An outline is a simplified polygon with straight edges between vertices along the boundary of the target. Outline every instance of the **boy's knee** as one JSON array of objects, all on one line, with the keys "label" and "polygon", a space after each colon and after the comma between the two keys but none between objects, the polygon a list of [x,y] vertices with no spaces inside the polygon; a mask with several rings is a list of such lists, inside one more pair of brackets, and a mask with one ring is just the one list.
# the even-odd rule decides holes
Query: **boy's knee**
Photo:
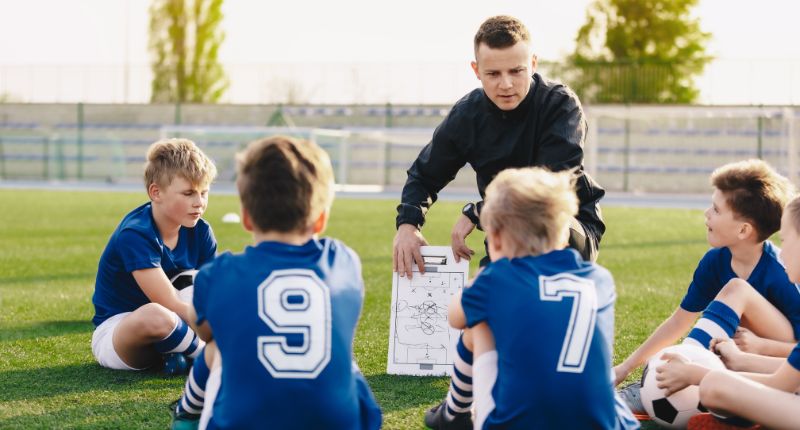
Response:
[{"label": "boy's knee", "polygon": [[724,385],[723,381],[725,376],[722,372],[716,371],[711,371],[704,377],[699,385],[699,398],[704,407],[712,409],[712,410],[721,409],[725,403],[725,390],[723,389]]},{"label": "boy's knee", "polygon": [[172,332],[176,325],[175,314],[165,307],[157,303],[149,303],[144,305],[135,311],[137,321],[137,325],[142,334],[146,336],[161,339],[167,336]]},{"label": "boy's knee", "polygon": [[747,296],[755,291],[749,283],[739,278],[734,278],[729,281],[726,284],[717,295],[716,299],[721,301],[730,300],[735,300]]},{"label": "boy's knee", "polygon": [[462,341],[464,345],[470,352],[474,351],[474,346],[472,334],[471,330],[465,328],[462,332]]}]

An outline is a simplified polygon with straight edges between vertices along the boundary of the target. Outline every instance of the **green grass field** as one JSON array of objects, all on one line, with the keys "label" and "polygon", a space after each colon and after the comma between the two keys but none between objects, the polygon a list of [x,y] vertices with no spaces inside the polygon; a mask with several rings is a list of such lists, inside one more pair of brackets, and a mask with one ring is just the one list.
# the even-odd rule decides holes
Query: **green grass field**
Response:
[{"label": "green grass field", "polygon": [[[0,381],[0,428],[167,428],[169,419],[166,405],[180,395],[184,377],[165,377],[155,372],[124,372],[105,370],[94,362],[90,349],[93,285],[97,262],[111,232],[125,213],[146,199],[145,193],[117,193],[11,190],[0,190]],[[633,350],[679,303],[697,262],[707,248],[701,211],[684,210],[605,208],[608,231],[601,245],[600,263],[611,270],[617,283],[615,364]],[[424,410],[442,399],[447,387],[447,379],[391,376],[386,374],[391,283],[391,256],[396,200],[337,200],[327,234],[340,239],[356,250],[362,258],[366,297],[355,343],[355,355],[384,412],[385,429],[421,428]],[[251,239],[239,226],[218,222],[224,213],[239,211],[236,196],[218,196],[213,193],[205,218],[211,222],[222,250],[240,251]],[[439,202],[434,206],[424,231],[431,244],[449,244],[449,228],[459,213],[460,203]],[[472,248],[483,253],[481,232],[470,238]]]}]

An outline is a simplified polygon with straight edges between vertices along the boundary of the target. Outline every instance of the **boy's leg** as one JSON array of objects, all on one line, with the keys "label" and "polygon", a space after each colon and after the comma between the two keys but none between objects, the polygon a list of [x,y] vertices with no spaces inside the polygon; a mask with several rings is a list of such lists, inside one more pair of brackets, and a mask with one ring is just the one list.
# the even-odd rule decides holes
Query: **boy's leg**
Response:
[{"label": "boy's leg", "polygon": [[463,330],[457,345],[457,352],[454,362],[448,394],[443,402],[425,413],[425,423],[428,427],[436,429],[457,428],[472,428],[470,409],[473,401],[472,392],[472,367],[473,359],[471,338],[468,330]]},{"label": "boy's leg", "polygon": [[199,423],[199,429],[204,430],[207,428],[209,421],[213,415],[213,406],[221,384],[222,366],[222,359],[218,349],[214,348],[213,362],[210,367],[211,368],[206,386],[206,402],[207,406],[203,408]]},{"label": "boy's leg", "polygon": [[190,356],[199,353],[197,337],[175,313],[160,305],[155,303],[147,303],[122,319],[114,332],[113,339],[114,350],[127,365],[136,368],[145,368],[158,362],[161,352],[181,352]]},{"label": "boy's leg", "polygon": [[785,316],[751,286],[747,282],[737,278],[728,282],[705,311],[683,343],[695,344],[704,348],[708,348],[710,340],[714,338],[732,338],[739,325],[749,328],[759,336],[782,341],[794,341],[793,327]]},{"label": "boy's leg", "polygon": [[176,407],[176,416],[182,416],[191,419],[198,419],[203,408],[205,401],[206,387],[209,376],[210,369],[214,363],[214,358],[216,351],[215,343],[213,341],[206,344],[202,352],[195,360],[186,382],[183,394]]},{"label": "boy's leg", "polygon": [[125,363],[119,356],[115,350],[113,343],[113,338],[117,327],[122,320],[130,314],[130,311],[112,316],[106,320],[95,329],[92,335],[91,347],[93,355],[99,364],[106,368],[118,370],[142,370],[145,368],[135,368]]},{"label": "boy's leg", "polygon": [[707,408],[725,415],[734,415],[742,417],[770,428],[796,428],[800,420],[800,396],[771,388],[730,371],[715,370],[708,373],[700,383],[700,401]]},{"label": "boy's leg", "polygon": [[474,399],[475,407],[474,428],[480,429],[488,416],[495,408],[495,403],[492,394],[492,390],[496,381],[498,370],[498,355],[496,350],[481,353],[475,358],[474,369]]}]

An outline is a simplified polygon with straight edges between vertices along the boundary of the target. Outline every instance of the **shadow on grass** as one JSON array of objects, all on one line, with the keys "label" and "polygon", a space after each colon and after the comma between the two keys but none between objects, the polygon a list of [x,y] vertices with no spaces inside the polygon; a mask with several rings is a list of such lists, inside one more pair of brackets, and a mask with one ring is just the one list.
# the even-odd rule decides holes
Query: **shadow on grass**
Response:
[{"label": "shadow on grass", "polygon": [[380,375],[365,376],[375,396],[384,413],[412,408],[419,408],[423,406],[432,406],[441,401],[446,393],[448,381],[443,377],[421,377],[380,374]]},{"label": "shadow on grass", "polygon": [[90,321],[86,320],[74,321],[76,320],[68,320],[66,321],[46,321],[33,323],[25,325],[19,325],[0,327],[0,342],[7,341],[30,339],[57,336],[69,334],[93,332],[94,326]]},{"label": "shadow on grass", "polygon": [[144,371],[140,372],[111,370],[102,367],[95,363],[85,363],[73,365],[3,371],[0,372],[0,402],[20,400],[30,400],[64,395],[70,393],[85,393],[93,391],[110,391],[114,392],[137,391],[143,391],[173,387],[179,390],[185,380],[185,376],[164,377],[156,371]]}]

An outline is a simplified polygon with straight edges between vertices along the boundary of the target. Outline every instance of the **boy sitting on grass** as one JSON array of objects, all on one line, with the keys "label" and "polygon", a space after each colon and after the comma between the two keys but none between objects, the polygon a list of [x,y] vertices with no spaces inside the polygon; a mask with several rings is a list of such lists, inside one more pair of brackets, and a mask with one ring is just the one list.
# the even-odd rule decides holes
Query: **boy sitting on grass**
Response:
[{"label": "boy sitting on grass", "polygon": [[[575,249],[566,249],[570,221],[579,208],[570,172],[551,173],[539,168],[503,170],[488,186],[481,221],[487,234],[490,263],[449,307],[449,323],[456,328],[465,328],[465,339],[473,344],[475,356],[472,378],[475,400],[474,429],[555,429],[560,428],[625,429],[640,427],[628,408],[615,398],[611,372],[611,356],[613,349],[615,287],[610,272],[597,265],[583,260]],[[449,428],[457,419],[440,428]]]},{"label": "boy sitting on grass", "polygon": [[181,272],[199,267],[214,258],[217,245],[212,229],[201,217],[207,208],[209,187],[216,175],[216,168],[209,158],[191,141],[184,139],[166,139],[152,144],[147,153],[144,180],[150,201],[136,208],[125,216],[111,236],[99,262],[93,301],[95,312],[93,322],[96,327],[92,337],[92,352],[100,365],[111,369],[138,370],[159,365],[168,353],[168,359],[184,363],[171,368],[181,371],[188,367],[183,357],[196,358],[202,350],[202,345],[188,325],[190,305],[180,299],[169,279]]},{"label": "boy sitting on grass", "polygon": [[[777,173],[766,163],[760,160],[747,160],[722,166],[712,173],[711,182],[714,187],[711,206],[705,213],[708,242],[712,247],[699,262],[692,282],[680,305],[668,319],[660,325],[650,337],[626,359],[614,368],[617,384],[654,354],[689,332],[684,342],[706,347],[713,337],[732,337],[743,348],[752,352],[785,357],[791,350],[795,341],[800,334],[800,292],[787,277],[778,255],[779,249],[767,239],[779,229],[783,208],[795,190],[787,179]],[[639,396],[640,382],[635,382],[622,389],[623,397],[635,413],[644,413]],[[702,311],[702,316],[693,329],[689,331]]]},{"label": "boy sitting on grass", "polygon": [[356,253],[337,240],[317,237],[325,229],[333,199],[333,173],[328,155],[313,142],[278,136],[254,142],[238,157],[237,180],[244,228],[252,233],[255,242],[240,254],[224,253],[200,270],[195,281],[194,306],[198,333],[206,341],[214,340],[217,349],[207,384],[200,428],[353,429],[377,430],[381,424],[381,413],[363,376],[354,362],[353,340],[362,305],[364,292],[360,261]]},{"label": "boy sitting on grass", "polygon": [[[763,425],[769,428],[784,429],[796,429],[800,420],[800,400],[795,393],[800,389],[800,343],[794,346],[787,359],[765,356],[740,351],[735,342],[728,339],[714,339],[711,343],[711,350],[720,354],[727,367],[754,373],[736,373],[730,370],[712,371],[696,364],[688,363],[680,356],[672,354],[663,354],[669,361],[657,369],[659,386],[669,393],[678,391],[689,385],[700,385],[700,401],[706,408],[725,416],[735,415]],[[782,217],[780,231],[782,242],[781,258],[784,262],[789,279],[793,282],[800,282],[800,198],[795,198],[786,208]],[[689,428],[706,429],[731,429],[735,428],[707,414],[694,416],[689,422]]]}]

